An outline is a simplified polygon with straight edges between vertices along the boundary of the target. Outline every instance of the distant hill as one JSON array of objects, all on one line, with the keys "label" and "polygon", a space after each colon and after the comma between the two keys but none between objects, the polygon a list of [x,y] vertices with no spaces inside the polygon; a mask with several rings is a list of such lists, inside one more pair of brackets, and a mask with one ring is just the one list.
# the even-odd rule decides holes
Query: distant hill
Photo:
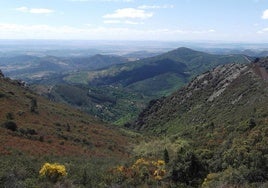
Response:
[{"label": "distant hill", "polygon": [[[189,75],[183,75],[183,77],[188,78],[205,71],[211,68],[221,64],[225,64],[234,62],[239,63],[249,63],[250,61],[247,56],[241,55],[215,55],[197,51],[182,47],[177,49],[157,56],[144,59],[134,62],[130,64],[125,64],[114,67],[94,73],[92,76],[88,78],[89,83],[105,84],[109,84],[113,83],[116,84],[120,83],[124,85],[129,85],[134,82],[124,83],[124,81],[130,79],[135,80],[135,82],[145,80],[149,78],[154,78],[163,74],[168,73],[180,73],[177,77],[181,77],[181,73],[186,72]],[[152,74],[145,77],[140,77],[140,72],[144,69],[152,69]],[[165,69],[162,68],[166,65]],[[96,74],[95,78],[94,74]]]},{"label": "distant hill", "polygon": [[164,52],[160,53],[162,52],[157,52],[141,51],[137,51],[129,53],[123,55],[124,57],[136,59],[142,59],[151,57],[159,55],[163,53]]},{"label": "distant hill", "polygon": [[87,57],[69,57],[67,58],[51,56],[38,56],[22,55],[14,56],[0,57],[0,68],[4,71],[6,75],[13,78],[22,79],[29,82],[33,82],[38,81],[52,77],[55,77],[55,75],[62,75],[62,74],[70,71],[87,70],[94,70],[117,64],[125,63],[129,61],[125,58],[119,56],[107,55],[98,55],[91,56]]},{"label": "distant hill", "polygon": [[37,92],[48,97],[52,100],[67,103],[96,116],[106,121],[121,125],[133,118],[145,107],[150,100],[169,95],[190,81],[193,77],[218,65],[235,62],[238,63],[248,63],[251,59],[244,55],[215,55],[197,51],[187,48],[182,47],[156,56],[135,61],[130,61],[125,57],[110,55],[102,55],[98,54],[90,57],[72,57],[34,56],[25,55],[5,57],[0,58],[0,66],[6,75],[15,78],[21,79],[32,85]]},{"label": "distant hill", "polygon": [[[83,93],[87,93],[89,89],[92,92],[82,101],[86,101],[80,106],[85,110],[95,114],[105,120],[116,122],[116,124],[121,124],[130,118],[133,118],[151,99],[155,99],[170,94],[190,81],[193,77],[218,65],[230,63],[234,62],[239,63],[249,63],[249,58],[243,55],[214,55],[185,48],[179,48],[174,50],[154,57],[146,58],[141,60],[113,66],[93,71],[80,71],[66,75],[63,80],[68,84],[71,84],[67,88],[71,89],[71,87],[80,88],[79,91],[84,90]],[[64,98],[64,92],[60,91],[63,87],[63,85],[54,87],[51,94],[57,96],[56,99],[66,101]],[[100,106],[96,103],[88,101],[94,101],[96,97],[104,100],[99,102]],[[77,104],[73,100],[68,97],[68,103],[73,104]],[[108,102],[113,97],[113,103]],[[61,95],[56,94],[61,92]]]},{"label": "distant hill", "polygon": [[108,55],[104,55],[99,54],[89,57],[83,57],[69,58],[65,60],[70,62],[70,64],[71,64],[79,70],[92,70],[104,68],[113,65],[120,64],[128,62],[127,58],[121,57],[122,56]]},{"label": "distant hill", "polygon": [[[174,142],[186,143],[190,145],[187,150],[193,150],[196,160],[188,159],[193,162],[199,159],[199,163],[205,166],[196,166],[201,173],[204,167],[208,174],[203,184],[206,187],[216,187],[220,185],[225,185],[231,187],[239,185],[243,187],[249,184],[259,182],[268,182],[267,169],[268,117],[268,85],[267,81],[268,75],[268,58],[264,59],[256,60],[255,63],[246,65],[236,64],[229,64],[217,67],[212,70],[199,75],[184,87],[167,97],[151,101],[148,107],[141,113],[136,121],[125,126],[131,127],[149,135],[153,134],[166,139],[168,138]],[[172,172],[178,181],[189,183],[189,180],[181,178],[180,174],[184,171],[178,157],[173,165],[177,165]],[[203,177],[200,173],[192,176],[193,179]],[[181,148],[181,157],[185,157]]]},{"label": "distant hill", "polygon": [[26,81],[33,80],[37,80],[45,78],[51,75],[52,74],[57,74],[57,73],[66,71],[70,69],[69,65],[60,58],[51,56],[41,57],[25,55],[21,55],[19,56],[5,57],[1,57],[0,60],[0,66],[2,70],[5,74],[6,75],[13,78],[22,79]]}]

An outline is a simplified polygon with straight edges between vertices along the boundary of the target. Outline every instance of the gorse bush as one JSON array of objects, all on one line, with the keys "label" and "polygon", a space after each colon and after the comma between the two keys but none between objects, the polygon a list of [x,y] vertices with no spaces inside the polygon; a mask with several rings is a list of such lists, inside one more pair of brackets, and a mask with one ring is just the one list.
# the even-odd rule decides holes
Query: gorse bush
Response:
[{"label": "gorse bush", "polygon": [[62,165],[55,163],[45,163],[42,167],[39,172],[39,175],[42,177],[44,177],[53,182],[56,182],[63,177],[67,175],[66,169],[64,165]]},{"label": "gorse bush", "polygon": [[161,182],[165,176],[166,174],[166,166],[165,161],[161,160],[152,160],[141,158],[137,160],[131,165],[129,166],[119,166],[113,170],[113,174],[115,178],[116,176],[117,182],[115,183],[122,184],[126,183],[129,185],[142,185],[147,183],[153,184],[157,183],[157,184]]}]

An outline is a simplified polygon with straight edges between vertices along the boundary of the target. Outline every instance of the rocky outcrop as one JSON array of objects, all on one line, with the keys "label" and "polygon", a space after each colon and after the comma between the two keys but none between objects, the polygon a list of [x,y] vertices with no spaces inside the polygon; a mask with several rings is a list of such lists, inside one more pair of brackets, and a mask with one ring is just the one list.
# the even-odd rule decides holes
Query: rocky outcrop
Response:
[{"label": "rocky outcrop", "polygon": [[[220,123],[224,119],[219,116],[224,110],[227,115],[232,112],[229,110],[237,110],[235,109],[244,110],[240,107],[247,103],[251,103],[253,104],[262,97],[259,92],[263,86],[254,70],[254,64],[236,64],[232,63],[217,67],[210,71],[206,72],[195,78],[187,85],[170,96],[162,99],[152,101],[148,107],[141,113],[136,121],[129,126],[139,130],[154,129],[153,127],[164,127],[160,130],[168,129],[168,125],[171,122],[181,122],[181,124],[202,124],[216,118],[217,115]],[[259,98],[255,96],[260,95]],[[264,66],[263,64],[259,66]]]}]

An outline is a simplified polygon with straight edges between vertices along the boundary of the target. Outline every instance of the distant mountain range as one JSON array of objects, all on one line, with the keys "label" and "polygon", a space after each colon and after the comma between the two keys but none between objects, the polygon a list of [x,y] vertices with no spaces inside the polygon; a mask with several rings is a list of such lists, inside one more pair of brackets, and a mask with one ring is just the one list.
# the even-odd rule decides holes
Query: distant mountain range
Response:
[{"label": "distant mountain range", "polygon": [[[147,58],[140,60],[112,66],[98,70],[92,71],[81,71],[68,74],[63,79],[68,85],[69,90],[72,91],[71,87],[78,87],[80,91],[84,90],[85,95],[89,89],[92,92],[83,99],[83,101],[92,101],[90,102],[85,102],[80,106],[90,112],[99,116],[103,119],[111,121],[119,121],[121,123],[134,116],[152,99],[155,99],[170,94],[190,81],[193,77],[218,65],[235,62],[236,63],[249,63],[250,59],[249,57],[242,55],[214,55],[185,48],[178,48],[178,49],[153,57]],[[51,93],[52,95],[57,96],[57,100],[64,100],[64,94],[69,92],[61,92],[59,88],[57,85]],[[72,104],[76,104],[69,96],[68,101]],[[95,103],[92,97],[102,99]],[[64,88],[63,84],[60,88]],[[113,97],[112,103],[110,102]],[[61,93],[61,95],[56,94]]]},{"label": "distant mountain range", "polygon": [[128,62],[128,59],[123,57],[110,55],[100,55],[98,54],[93,56],[87,57],[72,57],[66,58],[51,56],[32,56],[28,55],[10,56],[0,58],[0,67],[5,74],[13,78],[17,78],[22,79],[29,82],[32,82],[46,78],[46,79],[53,75],[57,74],[61,75],[62,74],[70,71],[85,70],[93,70],[107,67],[112,65],[124,63]]},{"label": "distant mountain range", "polygon": [[97,55],[86,57],[68,57],[40,56],[21,55],[19,56],[9,56],[0,58],[0,67],[6,75],[14,78],[21,79],[32,85],[37,92],[46,96],[52,100],[59,101],[69,104],[95,115],[103,120],[116,123],[121,125],[133,118],[147,105],[150,100],[165,96],[175,91],[190,81],[193,77],[218,65],[230,63],[249,63],[253,58],[243,55],[218,55],[210,54],[182,47],[162,54],[134,61],[139,56],[151,56],[152,53],[139,52],[138,54],[130,54],[123,57],[112,55]]}]

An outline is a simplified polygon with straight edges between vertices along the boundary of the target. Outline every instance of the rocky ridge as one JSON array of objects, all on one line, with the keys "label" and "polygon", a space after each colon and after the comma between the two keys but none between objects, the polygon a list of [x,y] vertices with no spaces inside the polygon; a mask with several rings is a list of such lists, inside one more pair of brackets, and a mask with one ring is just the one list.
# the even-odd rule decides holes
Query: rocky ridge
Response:
[{"label": "rocky ridge", "polygon": [[[265,95],[256,98],[255,92],[263,92],[262,89],[267,90],[267,85],[260,79],[265,80],[267,72],[263,72],[264,67],[268,64],[266,59],[262,59],[260,62],[248,65],[242,64],[229,64],[217,67],[210,71],[204,73],[192,80],[188,85],[166,98],[162,98],[157,100],[151,101],[148,107],[141,113],[136,121],[128,126],[133,127],[139,130],[149,129],[155,129],[152,127],[161,127],[161,131],[156,131],[159,133],[169,129],[167,124],[173,121],[179,122],[182,124],[202,124],[212,119],[218,119],[213,116],[218,116],[221,112],[219,108],[225,109],[227,114],[231,112],[226,109],[231,109],[241,108],[235,105],[247,105],[249,103],[257,103],[262,97],[266,100]],[[219,111],[219,114],[215,114],[215,111]],[[245,101],[247,104],[241,104]],[[256,74],[259,70],[260,74]],[[222,120],[218,123],[223,123]]]}]

